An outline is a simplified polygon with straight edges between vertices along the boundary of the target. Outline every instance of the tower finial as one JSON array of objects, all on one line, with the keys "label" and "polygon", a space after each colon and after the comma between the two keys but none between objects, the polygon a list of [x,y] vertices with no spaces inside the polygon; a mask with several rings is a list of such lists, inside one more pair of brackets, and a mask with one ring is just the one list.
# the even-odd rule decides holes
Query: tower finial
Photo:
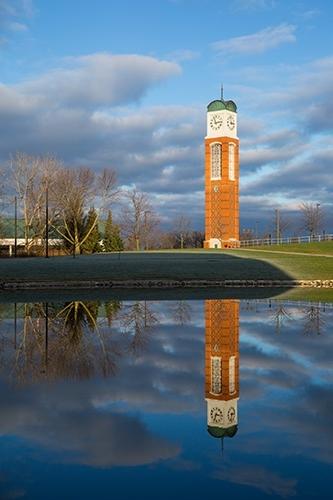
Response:
[{"label": "tower finial", "polygon": [[223,95],[223,83],[221,83],[221,100],[223,101],[224,96]]}]

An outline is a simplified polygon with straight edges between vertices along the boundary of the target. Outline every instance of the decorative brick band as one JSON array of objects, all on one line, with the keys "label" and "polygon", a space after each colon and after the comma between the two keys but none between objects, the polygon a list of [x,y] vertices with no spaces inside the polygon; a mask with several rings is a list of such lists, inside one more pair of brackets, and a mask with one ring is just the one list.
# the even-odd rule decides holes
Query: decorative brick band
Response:
[{"label": "decorative brick band", "polygon": [[61,281],[31,281],[27,282],[17,281],[4,281],[0,282],[0,290],[26,290],[55,289],[59,290],[64,289],[88,289],[111,288],[136,289],[151,289],[159,288],[163,289],[172,288],[264,288],[290,288],[294,287],[311,288],[333,288],[333,279],[329,280],[164,280],[153,279],[149,280],[95,280]]}]

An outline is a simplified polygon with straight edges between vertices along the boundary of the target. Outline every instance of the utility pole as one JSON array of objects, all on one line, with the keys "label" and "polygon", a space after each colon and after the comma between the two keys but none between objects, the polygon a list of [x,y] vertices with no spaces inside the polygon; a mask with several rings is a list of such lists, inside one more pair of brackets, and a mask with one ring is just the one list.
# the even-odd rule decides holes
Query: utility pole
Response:
[{"label": "utility pole", "polygon": [[145,246],[145,250],[148,250],[148,237],[147,218],[147,214],[151,213],[151,211],[149,210],[145,210],[144,213],[144,228]]},{"label": "utility pole", "polygon": [[317,234],[319,233],[320,219],[321,219],[320,214],[320,203],[317,203],[316,206],[316,230]]},{"label": "utility pole", "polygon": [[15,196],[14,199],[14,257],[17,257],[17,196]]},{"label": "utility pole", "polygon": [[48,186],[46,183],[45,198],[45,258],[48,258],[49,256],[49,215],[48,196]]},{"label": "utility pole", "polygon": [[280,237],[280,210],[278,209],[276,209],[276,237],[277,243],[279,243]]}]

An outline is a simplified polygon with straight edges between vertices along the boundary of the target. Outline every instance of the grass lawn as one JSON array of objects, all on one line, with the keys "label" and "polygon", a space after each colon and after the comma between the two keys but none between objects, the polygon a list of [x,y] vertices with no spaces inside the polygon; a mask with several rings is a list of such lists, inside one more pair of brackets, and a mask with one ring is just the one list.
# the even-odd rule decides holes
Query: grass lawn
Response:
[{"label": "grass lawn", "polygon": [[290,255],[284,252],[275,253],[240,250],[224,250],[195,250],[148,252],[125,252],[120,255],[116,254],[106,254],[84,255],[74,258],[69,256],[48,258],[34,258],[0,259],[0,281],[50,281],[91,280],[166,279],[170,280],[201,279],[274,279],[278,280],[297,279],[333,279],[333,258],[301,255]]},{"label": "grass lawn", "polygon": [[301,254],[290,254],[286,252],[277,253],[263,252],[254,250],[249,251],[245,250],[232,250],[231,253],[238,257],[246,259],[255,259],[256,262],[260,261],[269,264],[274,268],[278,268],[289,276],[295,279],[333,279],[333,258],[331,257],[309,255],[309,256]]},{"label": "grass lawn", "polygon": [[309,243],[293,244],[269,245],[250,247],[248,247],[252,249],[265,250],[269,250],[285,252],[294,252],[301,253],[318,254],[333,255],[333,241],[325,241],[321,242],[313,242]]}]

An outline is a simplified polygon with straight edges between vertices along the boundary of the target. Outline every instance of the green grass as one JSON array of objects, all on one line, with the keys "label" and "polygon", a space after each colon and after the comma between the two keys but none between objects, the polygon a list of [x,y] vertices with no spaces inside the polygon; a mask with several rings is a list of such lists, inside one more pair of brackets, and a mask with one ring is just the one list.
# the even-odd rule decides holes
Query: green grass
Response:
[{"label": "green grass", "polygon": [[289,276],[295,279],[333,279],[333,258],[322,256],[313,256],[289,254],[287,252],[275,253],[255,251],[237,250],[233,250],[232,253],[236,256],[243,258],[248,258],[267,263],[274,268],[278,268]]},{"label": "green grass", "polygon": [[317,242],[294,244],[269,245],[264,245],[252,247],[250,249],[267,250],[286,252],[308,253],[311,254],[320,254],[333,255],[333,241],[324,241],[322,242]]},{"label": "green grass", "polygon": [[27,281],[51,280],[55,281],[82,280],[95,280],[159,279],[177,280],[194,279],[333,279],[333,258],[298,255],[290,255],[286,253],[273,253],[256,251],[238,250],[221,251],[215,250],[204,250],[185,251],[143,252],[126,252],[121,254],[119,259],[118,254],[101,254],[73,257],[36,258],[0,259],[0,281],[16,280]]}]

